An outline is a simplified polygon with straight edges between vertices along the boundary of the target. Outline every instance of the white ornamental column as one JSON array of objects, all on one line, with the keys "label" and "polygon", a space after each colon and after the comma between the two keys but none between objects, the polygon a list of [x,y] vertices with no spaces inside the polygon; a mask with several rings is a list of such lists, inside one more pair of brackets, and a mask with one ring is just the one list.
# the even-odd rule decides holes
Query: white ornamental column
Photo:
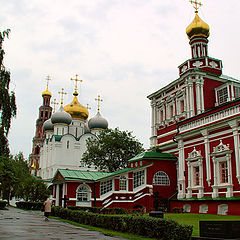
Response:
[{"label": "white ornamental column", "polygon": [[186,91],[186,110],[187,118],[190,117],[190,104],[189,89],[188,82],[187,80]]},{"label": "white ornamental column", "polygon": [[182,138],[178,140],[179,157],[178,162],[179,162],[178,175],[178,199],[181,199],[185,197],[186,193],[186,188],[184,172],[185,170],[185,166],[184,149],[183,145],[184,146]]},{"label": "white ornamental column", "polygon": [[189,89],[190,103],[190,117],[194,116],[194,101],[193,86],[193,82],[189,82]]},{"label": "white ornamental column", "polygon": [[199,76],[196,76],[197,80],[196,78],[197,82],[196,80],[196,100],[197,114],[200,114],[202,112],[201,107],[201,102],[200,89],[200,85]]},{"label": "white ornamental column", "polygon": [[206,173],[208,186],[212,185],[211,184],[211,170],[210,159],[210,155],[209,138],[209,134],[207,129],[205,129],[201,131],[202,136],[203,134],[204,139],[205,151],[205,155],[206,169]]},{"label": "white ornamental column", "polygon": [[55,185],[56,187],[56,206],[59,206],[59,184]]},{"label": "white ornamental column", "polygon": [[235,158],[236,170],[236,176],[238,180],[238,181],[240,185],[240,169],[239,148],[240,147],[239,144],[239,135],[238,128],[239,124],[237,120],[233,120],[229,122],[228,123],[231,128],[232,128],[234,141]]},{"label": "white ornamental column", "polygon": [[151,131],[150,146],[153,147],[156,145],[156,104],[155,100],[153,100],[151,101],[152,115],[152,120]]},{"label": "white ornamental column", "polygon": [[204,112],[205,111],[204,102],[204,96],[203,87],[204,81],[203,77],[201,77],[200,88],[201,102],[201,111]]}]

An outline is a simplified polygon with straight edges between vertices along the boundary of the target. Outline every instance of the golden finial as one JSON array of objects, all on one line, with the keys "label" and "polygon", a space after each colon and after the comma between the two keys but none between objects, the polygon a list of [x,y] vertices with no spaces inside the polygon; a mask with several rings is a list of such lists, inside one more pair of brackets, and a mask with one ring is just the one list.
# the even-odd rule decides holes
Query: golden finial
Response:
[{"label": "golden finial", "polygon": [[51,82],[51,79],[49,75],[48,74],[46,78],[47,84],[47,89],[48,91],[48,87],[50,80]]},{"label": "golden finial", "polygon": [[78,78],[78,74],[76,74],[76,78],[75,79],[71,78],[70,80],[75,81],[75,93],[73,94],[77,94],[77,82],[83,82],[83,80],[79,80]]},{"label": "golden finial", "polygon": [[52,103],[54,107],[53,110],[53,114],[55,111],[56,104],[57,105],[60,103],[56,102],[56,98],[55,97],[54,101],[51,102],[51,105]]},{"label": "golden finial", "polygon": [[91,108],[89,105],[88,103],[86,108],[90,110]]},{"label": "golden finial", "polygon": [[99,113],[100,106],[100,102],[104,100],[100,99],[100,95],[98,95],[98,98],[94,98],[96,99],[94,100],[98,102],[98,111]]},{"label": "golden finial", "polygon": [[68,93],[64,92],[64,88],[63,87],[61,92],[58,92],[59,95],[60,93],[61,101],[61,108],[63,105],[63,96],[67,94]]},{"label": "golden finial", "polygon": [[198,9],[202,6],[202,3],[200,2],[197,1],[199,0],[190,0],[190,3],[194,5],[195,13],[198,13]]}]

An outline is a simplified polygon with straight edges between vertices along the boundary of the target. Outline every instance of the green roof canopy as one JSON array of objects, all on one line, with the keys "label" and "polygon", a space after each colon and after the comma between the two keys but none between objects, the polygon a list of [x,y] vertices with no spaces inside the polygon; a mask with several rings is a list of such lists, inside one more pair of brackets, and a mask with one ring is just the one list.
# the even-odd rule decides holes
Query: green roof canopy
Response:
[{"label": "green roof canopy", "polygon": [[125,168],[111,173],[105,172],[86,171],[74,170],[62,169],[58,169],[58,170],[53,179],[54,179],[57,173],[59,172],[65,180],[73,180],[92,181],[96,181],[103,180],[103,179],[118,175],[128,172],[133,171],[134,169],[146,167],[150,166],[152,164],[148,164],[143,166],[132,168]]},{"label": "green roof canopy", "polygon": [[128,161],[128,162],[132,162],[140,160],[170,160],[177,161],[177,157],[173,154],[169,153],[162,153],[162,152],[157,149],[159,148],[155,148],[141,153],[137,155],[129,160]]}]

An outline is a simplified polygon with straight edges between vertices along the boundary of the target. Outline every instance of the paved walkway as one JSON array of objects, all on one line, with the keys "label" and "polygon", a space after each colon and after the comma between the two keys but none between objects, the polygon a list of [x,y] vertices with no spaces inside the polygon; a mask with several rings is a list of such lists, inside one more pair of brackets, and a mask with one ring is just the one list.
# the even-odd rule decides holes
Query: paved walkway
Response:
[{"label": "paved walkway", "polygon": [[118,237],[110,237],[96,231],[92,231],[84,228],[74,226],[70,224],[59,221],[60,220],[50,219],[49,221],[45,221],[42,212],[34,211],[26,211],[11,207],[10,206],[9,210],[0,210],[0,240],[40,240],[44,239],[59,240],[65,240],[70,239],[77,240],[75,239],[88,240],[124,240],[124,238]]}]

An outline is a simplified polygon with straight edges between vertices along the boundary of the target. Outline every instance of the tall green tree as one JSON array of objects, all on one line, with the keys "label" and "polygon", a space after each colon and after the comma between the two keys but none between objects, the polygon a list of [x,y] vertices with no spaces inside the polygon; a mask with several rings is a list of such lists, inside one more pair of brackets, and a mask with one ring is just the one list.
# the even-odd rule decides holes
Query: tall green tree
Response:
[{"label": "tall green tree", "polygon": [[14,157],[12,156],[7,157],[5,156],[0,156],[0,197],[7,200],[9,204],[9,202],[12,197],[17,197],[25,199],[27,202],[28,200],[35,201],[42,201],[49,197],[50,193],[49,189],[48,189],[46,184],[40,179],[38,179],[30,174],[29,168],[24,158],[22,153],[20,153]]},{"label": "tall green tree", "polygon": [[3,42],[5,38],[9,36],[10,30],[10,29],[5,30],[7,31],[0,32],[0,156],[9,156],[9,153],[8,142],[7,138],[11,124],[11,119],[16,116],[16,106],[15,95],[13,91],[9,92],[10,76],[10,71],[7,70],[3,63],[4,55],[5,53],[3,49]]},{"label": "tall green tree", "polygon": [[101,132],[98,136],[98,140],[89,138],[87,141],[87,151],[83,155],[83,161],[89,166],[94,165],[98,167],[102,170],[109,172],[113,172],[126,167],[129,159],[130,159],[144,150],[143,148],[143,144],[138,141],[132,134],[131,132],[125,131],[121,131],[117,128],[113,129],[108,129]]}]

